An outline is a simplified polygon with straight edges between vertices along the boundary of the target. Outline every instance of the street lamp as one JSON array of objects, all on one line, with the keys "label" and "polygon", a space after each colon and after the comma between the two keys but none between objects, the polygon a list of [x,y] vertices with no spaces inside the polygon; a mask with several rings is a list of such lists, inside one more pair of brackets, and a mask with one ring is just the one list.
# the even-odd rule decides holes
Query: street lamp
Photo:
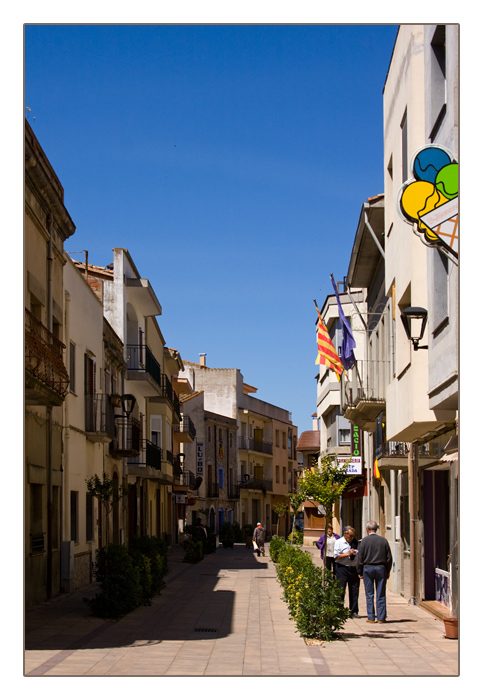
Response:
[{"label": "street lamp", "polygon": [[401,319],[408,339],[412,342],[414,350],[423,349],[428,349],[428,346],[420,346],[419,343],[423,336],[427,322],[428,313],[426,309],[419,307],[406,307],[401,313]]},{"label": "street lamp", "polygon": [[124,394],[121,398],[123,410],[128,419],[133,410],[136,402],[135,396],[131,394]]}]

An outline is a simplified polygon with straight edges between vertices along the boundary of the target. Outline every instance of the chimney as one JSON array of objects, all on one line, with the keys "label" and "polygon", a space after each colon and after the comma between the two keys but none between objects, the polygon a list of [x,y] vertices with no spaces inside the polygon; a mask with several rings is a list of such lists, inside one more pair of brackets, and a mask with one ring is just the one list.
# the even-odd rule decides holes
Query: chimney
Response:
[{"label": "chimney", "polygon": [[319,430],[318,423],[317,414],[315,413],[313,414],[312,415],[312,427],[313,431],[317,431]]},{"label": "chimney", "polygon": [[206,353],[200,353],[200,361],[199,363],[201,367],[205,367],[206,365]]}]

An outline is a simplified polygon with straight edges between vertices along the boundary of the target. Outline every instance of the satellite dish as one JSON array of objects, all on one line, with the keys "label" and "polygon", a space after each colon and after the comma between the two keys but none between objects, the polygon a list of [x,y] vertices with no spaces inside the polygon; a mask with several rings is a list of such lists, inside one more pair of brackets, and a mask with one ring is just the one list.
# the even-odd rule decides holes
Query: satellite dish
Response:
[{"label": "satellite dish", "polygon": [[200,486],[203,480],[203,477],[199,476],[200,477],[197,477],[195,481],[194,488],[193,490],[197,490]]}]

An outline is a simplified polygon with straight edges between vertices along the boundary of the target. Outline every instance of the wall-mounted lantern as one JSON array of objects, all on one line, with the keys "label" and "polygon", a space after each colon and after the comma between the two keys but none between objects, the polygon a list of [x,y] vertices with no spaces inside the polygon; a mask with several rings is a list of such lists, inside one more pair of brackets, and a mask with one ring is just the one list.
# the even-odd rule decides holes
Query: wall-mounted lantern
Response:
[{"label": "wall-mounted lantern", "polygon": [[419,307],[406,307],[401,314],[401,319],[408,339],[412,342],[414,350],[423,349],[428,349],[428,346],[420,346],[419,343],[423,337],[427,322],[428,313],[426,309]]}]

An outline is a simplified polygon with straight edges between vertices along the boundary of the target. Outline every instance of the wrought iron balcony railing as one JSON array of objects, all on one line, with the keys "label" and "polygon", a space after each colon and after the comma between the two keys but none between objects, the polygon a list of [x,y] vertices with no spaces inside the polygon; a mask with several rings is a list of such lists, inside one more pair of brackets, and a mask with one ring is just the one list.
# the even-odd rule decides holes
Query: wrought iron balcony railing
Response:
[{"label": "wrought iron balcony railing", "polygon": [[115,416],[116,435],[110,444],[110,451],[113,456],[118,457],[134,457],[140,454],[141,428],[139,420],[133,417]]},{"label": "wrought iron balcony railing", "polygon": [[240,488],[260,490],[264,493],[273,490],[273,480],[269,479],[264,479],[250,478],[250,477],[241,481],[239,485]]},{"label": "wrought iron balcony railing", "polygon": [[196,429],[190,417],[188,416],[182,416],[181,420],[179,425],[173,426],[173,430],[187,435],[193,441],[196,437]]},{"label": "wrought iron balcony railing", "polygon": [[257,440],[254,438],[250,438],[243,436],[239,436],[238,443],[239,449],[246,450],[254,451],[266,454],[273,454],[273,443],[259,440]]},{"label": "wrought iron balcony railing", "polygon": [[196,478],[193,472],[189,470],[183,469],[180,475],[180,483],[181,485],[194,490],[196,485]]},{"label": "wrought iron balcony railing", "polygon": [[62,402],[68,392],[69,376],[63,362],[63,352],[65,345],[42,324],[29,310],[25,308],[25,369],[34,377],[56,393]]},{"label": "wrought iron balcony railing", "polygon": [[178,416],[180,416],[180,403],[178,398],[167,375],[161,373],[161,366],[148,346],[144,344],[139,345],[126,345],[125,349],[127,368],[130,372],[148,373],[160,389],[161,396],[170,402]]},{"label": "wrought iron balcony railing", "polygon": [[141,440],[139,456],[128,458],[127,462],[128,466],[137,466],[148,467],[160,471],[162,462],[163,450],[147,439]]}]

